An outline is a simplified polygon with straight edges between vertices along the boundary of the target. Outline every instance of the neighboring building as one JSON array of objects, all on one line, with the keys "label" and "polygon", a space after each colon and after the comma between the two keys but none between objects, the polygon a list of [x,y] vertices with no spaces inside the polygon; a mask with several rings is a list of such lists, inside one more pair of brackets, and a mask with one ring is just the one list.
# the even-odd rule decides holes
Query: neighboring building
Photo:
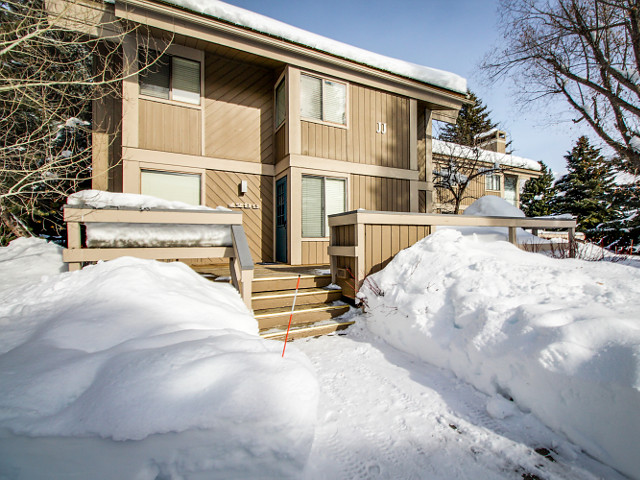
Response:
[{"label": "neighboring building", "polygon": [[488,173],[473,178],[464,193],[464,198],[461,203],[460,214],[475,200],[485,195],[492,195],[499,196],[518,208],[520,204],[520,194],[525,182],[531,178],[541,176],[541,165],[537,161],[509,154],[506,154],[506,133],[497,129],[493,129],[478,136],[478,147],[474,148],[450,143],[439,140],[432,140],[434,175],[436,186],[434,193],[432,209],[433,213],[449,213],[453,211],[452,195],[444,188],[437,188],[438,176],[442,170],[451,161],[460,165],[459,175],[470,175],[471,171],[483,170]]},{"label": "neighboring building", "polygon": [[279,261],[294,264],[329,263],[327,215],[357,208],[404,212],[432,211],[433,202],[431,121],[455,122],[459,110],[466,101],[466,80],[456,75],[384,57],[303,31],[231,5],[212,1],[202,12],[188,7],[198,3],[179,0],[183,7],[152,0],[116,0],[112,3],[93,2],[105,11],[104,18],[111,16],[149,26],[154,45],[162,45],[162,39],[172,36],[172,42],[159,66],[145,75],[135,75],[143,36],[129,38],[122,55],[125,72],[132,74],[123,81],[123,100],[113,98],[94,105],[94,189],[148,194],[215,207],[221,205],[243,211],[245,228],[255,262]]}]

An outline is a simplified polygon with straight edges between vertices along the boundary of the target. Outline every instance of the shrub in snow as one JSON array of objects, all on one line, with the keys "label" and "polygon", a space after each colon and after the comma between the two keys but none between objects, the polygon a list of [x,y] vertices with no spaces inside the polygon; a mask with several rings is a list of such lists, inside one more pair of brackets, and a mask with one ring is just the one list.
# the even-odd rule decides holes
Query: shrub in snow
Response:
[{"label": "shrub in snow", "polygon": [[[311,364],[295,347],[287,349],[286,358],[281,358],[282,343],[262,340],[257,334],[257,323],[232,286],[206,281],[182,263],[167,264],[123,257],[75,272],[48,276],[15,289],[5,285],[0,308],[3,330],[0,340],[0,446],[0,476],[19,471],[18,478],[69,478],[85,468],[91,478],[186,478],[295,477],[303,467],[313,439],[318,390]],[[12,261],[3,262],[0,252],[0,268],[12,269]]]},{"label": "shrub in snow", "polygon": [[[378,290],[371,290],[367,281],[361,290],[369,309],[366,319],[368,327],[396,347],[435,365],[448,369],[486,393],[511,398],[520,409],[532,412],[553,429],[564,434],[592,455],[631,476],[636,476],[640,469],[637,447],[640,443],[640,293],[640,270],[619,264],[573,260],[559,260],[524,252],[505,242],[484,243],[453,230],[441,230],[399,253],[385,269],[369,278]],[[509,415],[509,409],[501,402],[490,405],[492,415],[499,417]]]}]

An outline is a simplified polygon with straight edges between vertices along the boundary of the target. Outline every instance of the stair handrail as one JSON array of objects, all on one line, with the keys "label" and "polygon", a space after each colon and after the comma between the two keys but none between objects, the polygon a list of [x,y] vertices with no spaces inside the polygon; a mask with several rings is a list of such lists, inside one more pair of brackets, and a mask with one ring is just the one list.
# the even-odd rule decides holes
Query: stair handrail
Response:
[{"label": "stair handrail", "polygon": [[231,232],[234,255],[230,260],[230,270],[233,284],[239,291],[245,303],[250,310],[252,309],[251,299],[252,295],[252,285],[254,270],[254,265],[245,232],[242,224],[238,225],[231,225]]}]

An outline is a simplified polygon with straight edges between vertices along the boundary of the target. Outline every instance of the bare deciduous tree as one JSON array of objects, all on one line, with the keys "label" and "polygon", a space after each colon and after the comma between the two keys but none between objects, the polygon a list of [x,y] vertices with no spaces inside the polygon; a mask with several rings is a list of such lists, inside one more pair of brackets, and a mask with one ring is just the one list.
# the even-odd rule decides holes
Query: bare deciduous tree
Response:
[{"label": "bare deciduous tree", "polygon": [[[91,103],[110,96],[121,97],[121,82],[126,75],[138,73],[139,67],[132,72],[124,68],[121,51],[126,38],[142,34],[137,27],[90,8],[80,0],[53,1],[45,4],[44,0],[4,0],[0,5],[0,242],[5,243],[14,237],[32,234],[60,234],[62,226],[60,208],[69,194],[91,184]],[[147,68],[149,55],[145,49],[140,67]]]},{"label": "bare deciduous tree", "polygon": [[436,198],[436,203],[440,204],[439,210],[445,213],[451,213],[458,214],[465,200],[474,200],[480,197],[479,191],[484,191],[484,180],[487,175],[502,174],[513,170],[518,166],[525,167],[525,165],[512,165],[513,161],[510,155],[487,151],[477,146],[465,146],[447,142],[440,142],[434,150],[434,172],[433,179]]},{"label": "bare deciduous tree", "polygon": [[623,165],[629,170],[640,169],[640,2],[635,0],[501,0],[501,27],[506,42],[504,48],[492,52],[484,61],[482,67],[493,78],[508,76],[515,79],[525,101],[560,97],[568,103],[576,114],[574,122],[586,122],[597,135],[623,159]]}]

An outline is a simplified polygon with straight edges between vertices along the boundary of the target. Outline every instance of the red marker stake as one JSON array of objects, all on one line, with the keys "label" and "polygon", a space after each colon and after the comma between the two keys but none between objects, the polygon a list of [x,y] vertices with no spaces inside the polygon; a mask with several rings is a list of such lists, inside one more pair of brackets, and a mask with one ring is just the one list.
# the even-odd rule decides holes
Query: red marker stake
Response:
[{"label": "red marker stake", "polygon": [[284,357],[286,346],[288,339],[289,332],[291,324],[298,292],[301,275],[299,274],[298,276],[296,288],[293,301],[292,308],[288,325],[287,331],[283,348],[282,357]]}]

